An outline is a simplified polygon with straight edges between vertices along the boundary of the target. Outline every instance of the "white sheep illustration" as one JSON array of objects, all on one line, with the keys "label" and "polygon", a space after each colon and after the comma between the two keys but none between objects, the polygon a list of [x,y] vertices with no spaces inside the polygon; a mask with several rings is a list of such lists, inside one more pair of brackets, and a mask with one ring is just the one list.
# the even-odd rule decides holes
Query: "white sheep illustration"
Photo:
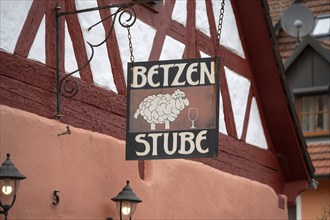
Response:
[{"label": "white sheep illustration", "polygon": [[161,124],[165,123],[165,129],[170,129],[170,122],[173,122],[178,116],[181,111],[187,106],[189,106],[189,100],[185,97],[185,93],[178,89],[171,94],[163,94],[151,95],[145,98],[139,105],[139,107],[134,115],[134,118],[138,118],[140,114],[146,121],[151,124],[151,130],[155,130],[157,124]]}]

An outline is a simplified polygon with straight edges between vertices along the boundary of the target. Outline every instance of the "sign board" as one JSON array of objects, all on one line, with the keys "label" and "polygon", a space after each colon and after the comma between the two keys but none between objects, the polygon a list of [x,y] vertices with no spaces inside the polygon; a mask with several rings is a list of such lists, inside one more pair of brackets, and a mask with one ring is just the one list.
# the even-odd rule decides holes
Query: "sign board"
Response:
[{"label": "sign board", "polygon": [[132,160],[165,159],[178,158],[194,158],[211,157],[218,154],[219,102],[219,82],[220,58],[204,58],[200,59],[172,60],[165,61],[143,62],[128,63],[127,94],[127,120],[126,143],[126,160]]}]

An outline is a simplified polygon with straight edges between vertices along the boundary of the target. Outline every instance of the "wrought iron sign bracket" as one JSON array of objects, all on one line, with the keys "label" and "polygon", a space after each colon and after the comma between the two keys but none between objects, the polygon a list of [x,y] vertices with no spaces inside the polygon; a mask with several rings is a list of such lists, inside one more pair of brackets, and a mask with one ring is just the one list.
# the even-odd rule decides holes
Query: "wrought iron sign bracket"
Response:
[{"label": "wrought iron sign bracket", "polygon": [[[113,30],[117,15],[119,15],[118,20],[121,26],[128,29],[134,24],[136,20],[136,16],[135,12],[132,7],[133,5],[153,2],[155,1],[149,0],[139,0],[141,1],[136,1],[119,4],[113,4],[97,7],[90,8],[79,10],[63,12],[62,13],[61,8],[58,3],[55,9],[56,21],[56,77],[57,85],[56,89],[57,93],[57,109],[56,118],[60,119],[62,115],[61,112],[61,100],[62,96],[67,98],[71,98],[75,96],[79,89],[79,84],[75,78],[71,76],[75,73],[86,67],[90,63],[94,56],[94,48],[98,47],[105,43],[110,36]],[[110,29],[103,41],[97,44],[93,44],[87,41],[86,42],[90,47],[92,52],[89,58],[85,64],[81,67],[76,70],[62,76],[60,68],[61,58],[61,49],[60,44],[61,40],[60,35],[60,18],[63,16],[101,10],[111,9],[112,8],[117,8],[117,10],[109,16],[89,27],[88,30],[89,31],[94,27],[99,24],[108,19],[113,18]],[[126,13],[127,14],[126,19],[122,19],[122,15]]]}]

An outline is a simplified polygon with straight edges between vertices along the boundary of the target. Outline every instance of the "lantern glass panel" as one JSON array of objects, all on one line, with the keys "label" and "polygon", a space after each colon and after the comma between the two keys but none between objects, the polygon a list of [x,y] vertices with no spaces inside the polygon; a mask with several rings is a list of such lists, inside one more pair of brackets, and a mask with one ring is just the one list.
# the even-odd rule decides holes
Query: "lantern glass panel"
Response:
[{"label": "lantern glass panel", "polygon": [[0,180],[0,197],[3,198],[9,198],[14,196],[17,192],[19,185],[20,180],[14,179],[5,178]]},{"label": "lantern glass panel", "polygon": [[137,203],[129,201],[123,201],[119,202],[116,202],[116,205],[118,213],[122,215],[121,216],[122,220],[130,219],[133,215],[136,209]]}]

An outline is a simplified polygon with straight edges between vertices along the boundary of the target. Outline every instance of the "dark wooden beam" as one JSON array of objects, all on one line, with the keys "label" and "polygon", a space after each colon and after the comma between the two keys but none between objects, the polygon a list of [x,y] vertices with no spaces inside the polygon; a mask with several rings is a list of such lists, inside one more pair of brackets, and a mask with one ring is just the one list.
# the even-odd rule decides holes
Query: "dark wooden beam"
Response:
[{"label": "dark wooden beam", "polygon": [[[123,63],[120,56],[119,47],[116,35],[116,34],[114,27],[110,36],[107,40],[106,42],[108,55],[110,60],[114,82],[115,83],[118,94],[126,96],[126,85],[124,73],[123,68]],[[104,18],[110,17],[109,19],[103,21],[103,26],[107,35],[110,31],[110,27],[112,26],[112,18],[110,16],[110,11],[108,10],[102,10],[101,9],[100,14],[101,19],[106,19]],[[109,4],[110,4],[110,0],[105,1],[101,0],[97,0],[99,6],[103,6]],[[117,19],[115,22],[119,22]],[[118,15],[117,18],[118,20]]]},{"label": "dark wooden beam", "polygon": [[[82,30],[79,24],[79,22],[77,14],[69,14],[71,15],[66,15],[65,17],[67,24],[68,31],[71,38],[72,45],[74,50],[75,58],[79,69],[82,68],[79,72],[81,79],[87,83],[93,84],[93,80],[91,68],[89,64],[85,66],[89,58],[86,51],[85,41],[83,37]],[[74,11],[76,10],[75,1],[65,1],[66,11]],[[62,57],[63,61],[66,57]],[[83,68],[81,67],[86,66]]]},{"label": "dark wooden beam", "polygon": [[[0,103],[6,105],[34,113],[51,119],[55,119],[56,111],[56,77],[55,70],[48,67],[43,64],[15,55],[0,51],[0,75],[1,79],[0,88]],[[62,97],[62,116],[60,121],[83,129],[95,131],[112,136],[121,140],[125,140],[126,122],[126,97],[93,85],[88,84],[80,79],[76,78],[79,84],[79,90],[76,96],[69,99]]]},{"label": "dark wooden beam", "polygon": [[261,0],[248,1],[242,0],[232,0],[233,8],[240,28],[239,31],[244,37],[243,43],[245,44],[246,54],[247,58],[250,62],[254,78],[255,87],[258,92],[259,103],[265,118],[266,126],[269,130],[271,140],[277,154],[287,182],[302,180],[310,180],[311,174],[307,166],[307,162],[304,157],[301,146],[303,140],[299,136],[299,132],[297,127],[295,127],[295,118],[289,102],[288,94],[285,83],[281,77],[282,73],[273,48],[271,32],[267,25],[267,21],[265,15],[265,9]]},{"label": "dark wooden beam", "polygon": [[149,60],[159,60],[161,53],[165,40],[168,30],[171,20],[171,16],[174,7],[175,1],[171,0],[166,0],[165,5],[161,11],[158,15],[158,22],[157,22],[155,27],[157,31],[156,32],[154,39],[152,49],[149,58]]},{"label": "dark wooden beam", "polygon": [[47,2],[45,1],[33,1],[33,2],[26,19],[18,39],[16,45],[14,53],[22,56],[27,57],[28,55],[37,33],[42,20],[44,16],[45,15]]}]

